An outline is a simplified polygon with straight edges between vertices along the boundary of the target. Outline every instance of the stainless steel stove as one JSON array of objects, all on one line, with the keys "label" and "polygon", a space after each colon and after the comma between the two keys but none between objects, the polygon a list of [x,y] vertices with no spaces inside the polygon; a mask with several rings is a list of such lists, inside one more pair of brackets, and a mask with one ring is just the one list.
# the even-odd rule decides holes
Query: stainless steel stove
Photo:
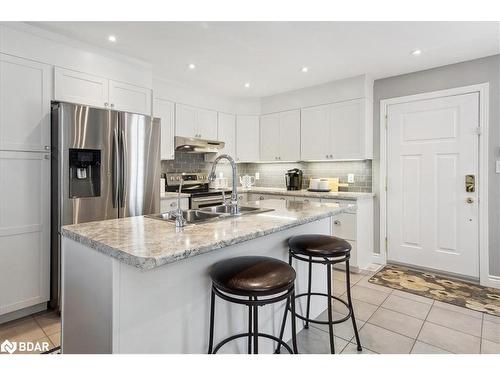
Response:
[{"label": "stainless steel stove", "polygon": [[171,192],[177,192],[182,179],[182,193],[190,194],[189,203],[189,208],[192,209],[215,206],[220,205],[224,203],[224,193],[229,200],[230,198],[231,191],[213,190],[209,188],[208,174],[206,173],[186,172],[188,173],[166,173],[166,191]]}]

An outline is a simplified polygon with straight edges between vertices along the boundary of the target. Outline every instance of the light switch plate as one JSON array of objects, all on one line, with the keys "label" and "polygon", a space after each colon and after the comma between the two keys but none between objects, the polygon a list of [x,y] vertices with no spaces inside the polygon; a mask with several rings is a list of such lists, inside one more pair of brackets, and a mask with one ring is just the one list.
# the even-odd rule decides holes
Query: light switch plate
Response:
[{"label": "light switch plate", "polygon": [[261,173],[257,172],[255,174],[255,180],[259,180],[260,178],[260,174]]},{"label": "light switch plate", "polygon": [[499,173],[500,175],[500,160],[497,160],[496,163],[496,173]]},{"label": "light switch plate", "polygon": [[348,183],[352,183],[356,182],[354,180],[354,174],[348,174]]}]

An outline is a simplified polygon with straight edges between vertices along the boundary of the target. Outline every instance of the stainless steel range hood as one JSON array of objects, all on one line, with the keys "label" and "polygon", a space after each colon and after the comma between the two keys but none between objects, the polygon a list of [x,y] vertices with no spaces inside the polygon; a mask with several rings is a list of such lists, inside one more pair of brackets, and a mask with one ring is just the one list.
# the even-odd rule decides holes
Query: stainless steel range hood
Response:
[{"label": "stainless steel range hood", "polygon": [[192,153],[216,153],[220,150],[224,148],[225,143],[220,141],[206,140],[204,139],[175,136],[174,141],[175,146],[175,150],[179,152]]}]

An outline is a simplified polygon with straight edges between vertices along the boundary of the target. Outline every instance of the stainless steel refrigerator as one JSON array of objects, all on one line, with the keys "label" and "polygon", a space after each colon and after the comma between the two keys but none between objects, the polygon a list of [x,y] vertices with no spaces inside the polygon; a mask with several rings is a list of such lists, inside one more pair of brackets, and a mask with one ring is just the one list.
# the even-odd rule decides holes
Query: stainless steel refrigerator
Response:
[{"label": "stainless steel refrigerator", "polygon": [[52,134],[52,182],[51,259],[51,307],[59,308],[60,284],[60,228],[64,225],[150,214],[159,212],[160,200],[160,120],[139,114],[102,109],[81,105],[53,101],[51,114]]}]

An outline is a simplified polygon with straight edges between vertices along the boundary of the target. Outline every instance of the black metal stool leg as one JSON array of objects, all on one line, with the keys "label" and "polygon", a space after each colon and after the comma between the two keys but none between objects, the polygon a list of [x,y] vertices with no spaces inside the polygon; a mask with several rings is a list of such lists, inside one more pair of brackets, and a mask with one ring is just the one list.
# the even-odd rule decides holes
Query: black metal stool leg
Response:
[{"label": "black metal stool leg", "polygon": [[[248,325],[248,354],[251,354],[252,347],[251,342],[252,344],[252,307],[250,304],[248,307],[249,312]],[[252,299],[250,296],[249,298],[250,302]]]},{"label": "black metal stool leg", "polygon": [[[283,338],[285,328],[289,305],[289,298],[287,298],[285,307],[284,316],[282,322],[282,324],[280,330],[279,339],[282,340]],[[278,345],[275,351],[275,354],[280,354],[281,344],[282,343],[278,343]]]},{"label": "black metal stool leg", "polygon": [[328,299],[327,297],[328,303],[328,320],[329,332],[330,344],[331,354],[335,354],[334,342],[333,325],[332,323],[333,319],[333,308],[332,304],[333,300],[332,295],[332,290],[331,286],[332,280],[332,273],[331,269],[332,265],[328,262],[326,263],[327,269],[327,289]]},{"label": "black metal stool leg", "polygon": [[[253,308],[253,325],[254,349],[254,354],[258,354],[258,307],[256,304]],[[257,299],[258,298],[254,297],[254,301],[257,301]]]},{"label": "black metal stool leg", "polygon": [[359,335],[356,322],[351,296],[350,287],[350,275],[349,260],[346,260],[346,276],[347,296],[350,313],[352,322],[357,344],[357,351],[362,351],[362,347],[361,347]]},{"label": "black metal stool leg", "polygon": [[310,314],[310,306],[311,294],[312,274],[312,257],[309,257],[308,277],[308,292],[307,301],[306,316],[307,320],[305,322],[304,328],[307,329],[309,328],[309,322],[308,322]]},{"label": "black metal stool leg", "polygon": [[[292,338],[292,342],[294,354],[298,354],[297,340],[296,337],[296,324],[295,303],[295,291],[294,291],[291,296],[291,312]],[[282,339],[282,337],[279,338]]]},{"label": "black metal stool leg", "polygon": [[212,354],[213,346],[214,333],[215,305],[215,293],[212,287],[211,298],[210,318],[210,322],[209,345],[208,354]]}]

